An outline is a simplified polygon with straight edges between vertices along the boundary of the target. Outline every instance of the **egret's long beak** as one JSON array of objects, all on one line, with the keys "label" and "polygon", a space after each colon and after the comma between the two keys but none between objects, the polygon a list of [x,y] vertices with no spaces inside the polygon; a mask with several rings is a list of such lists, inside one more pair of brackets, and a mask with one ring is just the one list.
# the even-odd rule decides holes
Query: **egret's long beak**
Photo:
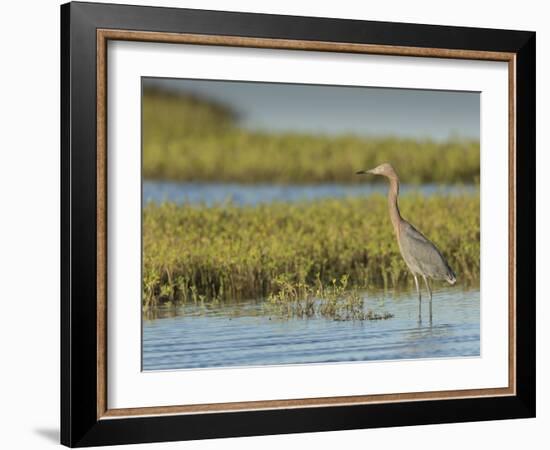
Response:
[{"label": "egret's long beak", "polygon": [[373,173],[372,170],[362,170],[355,173],[358,175],[367,174],[371,174]]}]

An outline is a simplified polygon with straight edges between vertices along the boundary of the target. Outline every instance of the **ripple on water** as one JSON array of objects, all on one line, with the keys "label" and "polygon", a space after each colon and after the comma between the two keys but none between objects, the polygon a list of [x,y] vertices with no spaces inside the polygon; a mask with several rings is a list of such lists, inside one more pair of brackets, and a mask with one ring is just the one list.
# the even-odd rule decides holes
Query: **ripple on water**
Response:
[{"label": "ripple on water", "polygon": [[[281,320],[258,314],[262,305],[253,301],[233,306],[223,306],[207,311],[166,311],[154,320],[143,319],[143,370],[151,370],[317,363],[428,358],[469,357],[480,355],[479,290],[462,290],[458,287],[441,289],[434,293],[433,308],[434,322],[430,325],[426,319],[420,324],[417,320],[417,298],[413,295],[384,298],[382,310],[394,313],[394,318],[387,320],[356,322],[335,321],[321,318]],[[370,296],[366,299],[367,306],[375,308],[379,304]],[[427,317],[427,303],[422,313]],[[239,317],[234,314],[236,307],[239,311]]]}]

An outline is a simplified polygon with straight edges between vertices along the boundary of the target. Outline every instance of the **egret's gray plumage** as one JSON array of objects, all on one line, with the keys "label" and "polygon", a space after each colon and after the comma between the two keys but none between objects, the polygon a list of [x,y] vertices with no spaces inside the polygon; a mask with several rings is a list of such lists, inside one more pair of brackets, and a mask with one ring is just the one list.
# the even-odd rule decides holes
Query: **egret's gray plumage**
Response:
[{"label": "egret's gray plumage", "polygon": [[371,170],[357,172],[357,174],[371,174],[384,176],[389,179],[388,204],[390,217],[397,239],[400,251],[409,269],[413,275],[419,299],[419,320],[421,316],[421,295],[417,277],[422,276],[430,297],[430,322],[432,318],[432,294],[429,279],[444,280],[453,285],[456,281],[456,276],[444,257],[435,245],[411,224],[402,218],[398,207],[399,179],[393,167],[389,163],[384,163]]},{"label": "egret's gray plumage", "polygon": [[399,240],[401,252],[411,272],[438,280],[445,280],[452,284],[456,281],[455,275],[447,262],[435,245],[413,226],[404,220],[401,229],[401,236]]}]

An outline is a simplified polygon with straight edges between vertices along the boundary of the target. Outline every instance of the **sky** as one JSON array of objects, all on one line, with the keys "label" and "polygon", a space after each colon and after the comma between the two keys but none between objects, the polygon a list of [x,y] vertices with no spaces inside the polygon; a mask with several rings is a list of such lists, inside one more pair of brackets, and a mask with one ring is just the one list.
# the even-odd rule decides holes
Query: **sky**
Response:
[{"label": "sky", "polygon": [[237,111],[240,117],[239,125],[251,130],[299,132],[334,135],[339,134],[355,134],[361,136],[389,136],[420,138],[428,138],[439,141],[454,137],[479,139],[480,129],[480,97],[478,92],[442,91],[407,89],[309,85],[297,84],[153,78],[143,78],[144,86],[154,86],[181,92],[186,92],[222,103]]}]

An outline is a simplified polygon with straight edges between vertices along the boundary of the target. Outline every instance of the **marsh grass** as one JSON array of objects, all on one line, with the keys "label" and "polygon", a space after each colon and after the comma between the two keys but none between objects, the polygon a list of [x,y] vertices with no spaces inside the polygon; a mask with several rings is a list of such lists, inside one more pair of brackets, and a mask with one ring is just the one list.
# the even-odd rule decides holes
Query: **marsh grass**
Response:
[{"label": "marsh grass", "polygon": [[239,126],[238,115],[226,106],[187,95],[170,95],[157,90],[145,89],[143,99],[143,178],[182,181],[257,183],[357,183],[366,181],[354,175],[357,170],[374,167],[384,161],[391,161],[405,183],[477,183],[479,179],[479,141],[455,138],[442,142],[425,139],[407,139],[392,137],[364,137],[352,135],[331,136],[296,133],[272,133],[247,130]]},{"label": "marsh grass", "polygon": [[[387,289],[410,285],[412,279],[400,255],[387,213],[387,202],[384,196],[374,195],[366,198],[326,199],[310,202],[264,204],[240,207],[230,203],[209,207],[203,205],[147,204],[143,210],[143,308],[148,309],[163,304],[212,304],[240,299],[268,299],[275,306],[294,308],[296,315],[319,314],[324,312],[311,304],[313,298],[324,298],[325,308],[330,308],[336,297],[331,289],[336,289],[345,277],[345,295],[340,296],[338,306],[349,302],[351,316],[357,302],[352,289],[377,288]],[[411,193],[400,200],[402,214],[432,240],[442,251],[455,271],[460,284],[476,284],[479,279],[479,194],[457,196],[434,195],[428,198]]]},{"label": "marsh grass", "polygon": [[348,288],[349,275],[343,275],[339,280],[333,279],[329,285],[325,286],[318,277],[315,285],[311,286],[303,282],[290,282],[288,275],[284,274],[278,277],[275,281],[278,291],[269,295],[267,302],[267,309],[269,313],[288,318],[294,317],[303,318],[322,317],[340,321],[359,320],[379,320],[392,318],[393,314],[387,312],[379,313],[365,307],[363,298],[356,287]]}]

